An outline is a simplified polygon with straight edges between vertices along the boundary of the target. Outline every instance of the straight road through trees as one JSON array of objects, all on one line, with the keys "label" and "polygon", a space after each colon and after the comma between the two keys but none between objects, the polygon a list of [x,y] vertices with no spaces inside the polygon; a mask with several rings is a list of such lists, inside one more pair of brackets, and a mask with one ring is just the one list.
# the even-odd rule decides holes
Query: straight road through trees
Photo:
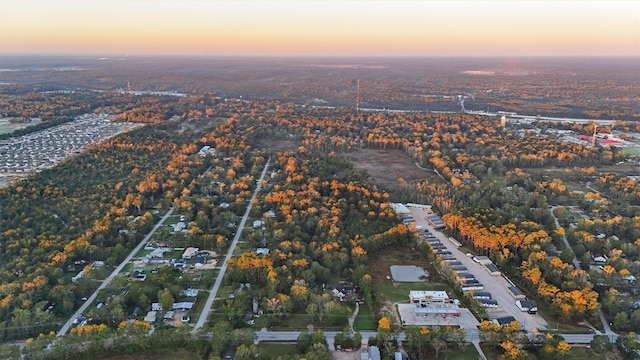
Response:
[{"label": "straight road through trees", "polygon": [[58,332],[56,336],[62,336],[66,334],[73,324],[74,319],[76,319],[90,306],[97,296],[98,292],[108,286],[113,280],[131,260],[135,254],[139,252],[144,245],[173,212],[174,208],[170,208],[167,212],[156,224],[152,229],[134,249],[130,253],[120,265],[114,269],[114,270],[101,284],[98,288],[68,320]]},{"label": "straight road through trees", "polygon": [[235,235],[224,260],[216,280],[211,290],[198,320],[195,325],[194,330],[197,330],[203,327],[206,322],[214,301],[227,269],[228,265],[228,261],[233,255],[234,250],[241,236],[245,224],[249,216],[253,203],[257,196],[261,188],[260,184],[264,178],[269,166],[271,158],[270,157],[267,161],[259,179],[255,190],[251,199],[248,204],[247,209],[239,225]]}]

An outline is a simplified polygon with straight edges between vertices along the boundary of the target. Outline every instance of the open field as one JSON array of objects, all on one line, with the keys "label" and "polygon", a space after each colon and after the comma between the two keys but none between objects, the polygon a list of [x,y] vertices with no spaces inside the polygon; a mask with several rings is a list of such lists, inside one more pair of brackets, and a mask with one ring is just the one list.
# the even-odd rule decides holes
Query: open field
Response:
[{"label": "open field", "polygon": [[415,181],[421,181],[425,179],[435,182],[443,181],[434,172],[419,168],[405,153],[400,150],[388,149],[378,149],[364,148],[357,151],[351,152],[344,154],[345,158],[354,164],[355,169],[365,170],[376,184],[388,191],[393,199],[397,198],[400,189],[399,178],[403,178],[408,183]]},{"label": "open field", "polygon": [[274,152],[293,151],[297,149],[300,145],[300,141],[298,140],[267,139],[255,139],[252,144],[257,148],[263,148],[270,152]]},{"label": "open field", "polygon": [[29,122],[10,122],[8,118],[0,118],[0,134],[8,133],[12,133],[13,131],[37,124],[41,122],[39,119],[33,120]]},{"label": "open field", "polygon": [[120,354],[108,356],[96,357],[90,359],[97,360],[189,360],[193,359],[196,354],[192,351],[185,349],[170,349],[172,350],[162,349],[164,350],[151,351],[132,354]]},{"label": "open field", "polygon": [[274,359],[282,355],[294,355],[298,353],[297,348],[295,344],[266,343],[261,343],[257,346],[261,355],[265,356],[269,356],[269,358]]},{"label": "open field", "polygon": [[427,265],[425,260],[421,258],[419,254],[408,246],[394,248],[376,255],[372,257],[372,263],[377,265],[371,268],[371,273],[374,284],[383,283],[390,283],[391,274],[390,267],[392,265],[413,265],[421,267],[425,267]]}]

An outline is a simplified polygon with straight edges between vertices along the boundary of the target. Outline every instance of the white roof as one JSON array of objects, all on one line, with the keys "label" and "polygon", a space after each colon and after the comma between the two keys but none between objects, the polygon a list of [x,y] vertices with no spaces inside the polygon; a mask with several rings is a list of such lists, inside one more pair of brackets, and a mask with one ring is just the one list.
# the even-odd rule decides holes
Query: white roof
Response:
[{"label": "white roof", "polygon": [[410,291],[410,297],[413,298],[439,298],[443,299],[448,298],[448,294],[444,291]]},{"label": "white roof", "polygon": [[190,297],[195,297],[198,295],[199,291],[200,290],[196,288],[192,288],[190,289],[182,290],[182,294],[185,296]]},{"label": "white roof", "polygon": [[157,314],[157,312],[155,311],[149,311],[146,315],[144,319],[144,321],[151,322],[155,322]]},{"label": "white roof", "polygon": [[178,302],[173,304],[173,309],[189,310],[193,308],[194,303],[192,302]]},{"label": "white roof", "polygon": [[391,206],[393,210],[394,210],[396,214],[409,214],[410,212],[410,211],[404,204],[398,203],[392,203]]}]

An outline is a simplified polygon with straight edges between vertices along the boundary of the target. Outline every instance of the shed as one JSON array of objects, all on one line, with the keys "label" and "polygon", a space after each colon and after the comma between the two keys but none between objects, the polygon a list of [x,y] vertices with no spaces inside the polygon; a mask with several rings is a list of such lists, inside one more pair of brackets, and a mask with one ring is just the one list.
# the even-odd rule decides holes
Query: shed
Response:
[{"label": "shed", "polygon": [[369,349],[369,358],[372,360],[380,360],[381,358],[381,354],[379,348],[375,346],[370,346]]},{"label": "shed", "polygon": [[481,284],[479,283],[476,283],[472,284],[462,284],[461,287],[462,291],[470,291],[483,290],[484,288],[485,287]]},{"label": "shed", "polygon": [[490,292],[474,292],[471,296],[477,299],[492,299],[492,296]]},{"label": "shed", "polygon": [[144,321],[146,321],[153,324],[154,323],[156,322],[157,315],[157,311],[149,311],[146,315],[144,319]]},{"label": "shed", "polygon": [[495,264],[491,263],[485,266],[486,270],[493,276],[499,276],[501,275],[501,271],[500,270]]},{"label": "shed", "polygon": [[513,297],[517,299],[525,299],[526,297],[524,293],[518,288],[514,286],[509,286],[508,289]]},{"label": "shed", "polygon": [[505,326],[516,320],[513,316],[507,316],[503,317],[500,317],[493,320],[493,322],[497,324],[502,327],[503,326]]},{"label": "shed", "polygon": [[497,308],[498,306],[498,301],[493,299],[478,299],[478,300],[483,307],[488,308]]},{"label": "shed", "polygon": [[533,300],[527,299],[523,299],[525,300],[517,300],[516,302],[516,306],[523,312],[528,312],[532,314],[537,313],[537,303]]},{"label": "shed", "polygon": [[492,264],[492,261],[486,256],[474,256],[473,259],[476,262],[482,265],[485,265]]},{"label": "shed", "polygon": [[468,270],[465,266],[461,265],[452,265],[454,266],[450,266],[451,270],[458,274],[467,273],[468,271]]}]

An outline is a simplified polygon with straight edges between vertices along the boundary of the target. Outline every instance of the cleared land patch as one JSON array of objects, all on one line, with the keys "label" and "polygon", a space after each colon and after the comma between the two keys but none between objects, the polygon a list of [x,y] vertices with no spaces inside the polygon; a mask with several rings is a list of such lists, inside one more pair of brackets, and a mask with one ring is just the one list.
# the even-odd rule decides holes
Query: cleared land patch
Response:
[{"label": "cleared land patch", "polygon": [[426,170],[419,167],[401,150],[389,149],[377,149],[365,148],[353,152],[345,153],[344,155],[346,159],[353,163],[355,168],[359,170],[365,170],[371,177],[374,182],[389,192],[393,199],[397,199],[401,191],[401,186],[397,180],[402,177],[408,184],[414,181],[421,181],[426,179],[432,182],[439,183],[443,181],[432,171]]},{"label": "cleared land patch", "polygon": [[299,140],[270,139],[263,138],[253,139],[253,145],[257,148],[263,148],[273,152],[277,152],[292,151],[297,150],[301,143]]}]

